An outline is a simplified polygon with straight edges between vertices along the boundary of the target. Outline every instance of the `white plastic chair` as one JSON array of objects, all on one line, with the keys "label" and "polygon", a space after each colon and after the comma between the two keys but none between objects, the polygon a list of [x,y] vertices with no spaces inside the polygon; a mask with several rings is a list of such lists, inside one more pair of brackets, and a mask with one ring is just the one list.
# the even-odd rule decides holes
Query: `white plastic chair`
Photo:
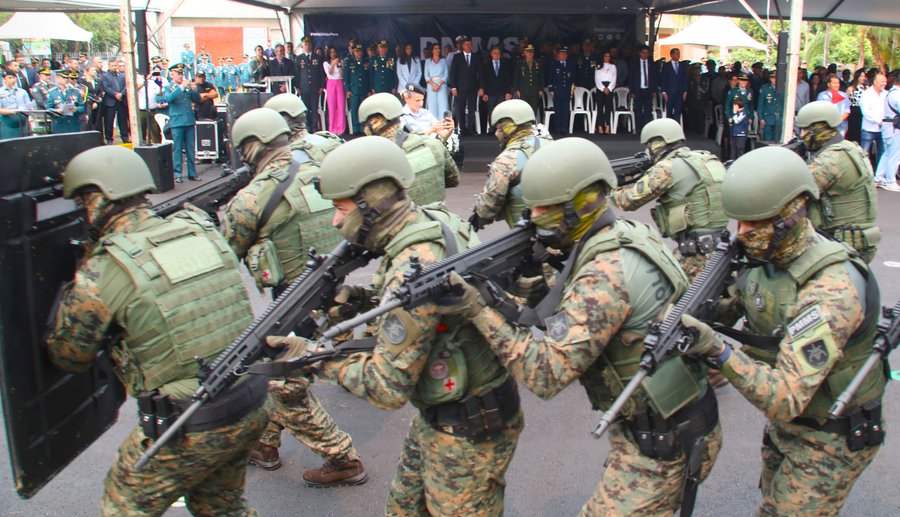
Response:
[{"label": "white plastic chair", "polygon": [[154,119],[159,128],[161,137],[161,143],[173,142],[171,140],[166,138],[164,133],[164,129],[166,125],[169,120],[169,116],[161,113],[154,114]]},{"label": "white plastic chair", "polygon": [[652,115],[654,120],[661,118],[666,118],[666,102],[661,93],[652,96]]},{"label": "white plastic chair", "polygon": [[317,111],[320,121],[320,126],[323,130],[327,130],[326,121],[327,99],[327,91],[323,90],[320,94],[318,100],[318,104]]},{"label": "white plastic chair", "polygon": [[549,129],[549,125],[550,117],[555,114],[553,100],[553,94],[548,88],[544,88],[541,92],[541,98],[543,106],[544,112],[544,116],[543,125]]},{"label": "white plastic chair", "polygon": [[596,131],[597,126],[597,122],[599,115],[598,92],[597,88],[595,87],[589,90],[589,110],[591,114],[591,124],[594,131]]},{"label": "white plastic chair", "polygon": [[725,126],[724,113],[724,108],[721,104],[715,106],[714,111],[714,117],[717,130],[715,140],[717,144],[721,146],[723,139]]},{"label": "white plastic chair", "polygon": [[474,117],[475,121],[475,128],[476,134],[482,134],[482,127],[480,113],[480,108],[479,106],[481,101],[480,98],[476,98],[474,105],[475,107]]},{"label": "white plastic chair", "polygon": [[582,87],[575,87],[571,101],[570,108],[569,133],[572,133],[575,120],[577,116],[583,116],[585,119],[585,123],[588,133],[593,134],[594,130],[592,111],[592,97],[590,91]]},{"label": "white plastic chair", "polygon": [[618,87],[613,92],[614,101],[611,128],[613,134],[617,133],[619,118],[626,117],[626,129],[634,134],[635,127],[635,115],[633,109],[633,100],[629,96],[629,88],[625,87]]},{"label": "white plastic chair", "polygon": [[345,104],[345,112],[347,123],[348,133],[352,134],[353,132],[352,114],[351,113],[349,99]]},{"label": "white plastic chair", "polygon": [[759,121],[758,112],[754,111],[753,117],[751,118],[747,138],[750,144],[751,151],[757,147],[758,142],[761,138],[759,130]]}]

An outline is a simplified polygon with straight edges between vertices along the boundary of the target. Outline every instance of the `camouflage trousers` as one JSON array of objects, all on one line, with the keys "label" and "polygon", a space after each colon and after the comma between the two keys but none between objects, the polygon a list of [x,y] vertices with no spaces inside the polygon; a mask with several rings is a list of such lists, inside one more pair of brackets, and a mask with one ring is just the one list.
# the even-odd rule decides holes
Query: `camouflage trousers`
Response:
[{"label": "camouflage trousers", "polygon": [[505,473],[513,456],[524,422],[521,412],[510,423],[510,427],[497,438],[475,444],[466,439],[434,430],[419,414],[414,417],[404,442],[396,473],[390,487],[385,512],[388,516],[434,515],[501,516],[504,508]]},{"label": "camouflage trousers", "polygon": [[832,516],[838,514],[857,478],[873,460],[881,447],[872,447],[853,452],[848,449],[845,437],[799,425],[769,421],[765,432],[769,439],[764,441],[762,448],[763,470],[759,481],[763,498],[758,514],[764,516]]},{"label": "camouflage trousers", "polygon": [[[626,423],[620,422],[612,425],[607,433],[611,446],[611,451],[605,462],[605,470],[599,486],[588,502],[582,507],[579,516],[672,516],[681,505],[686,460],[683,456],[671,461],[656,460],[642,455]],[[700,479],[705,480],[714,465],[722,445],[722,429],[720,423],[704,439],[707,450],[703,458]]]},{"label": "camouflage trousers", "polygon": [[281,446],[281,430],[286,429],[298,440],[324,459],[355,460],[359,458],[358,451],[353,447],[350,435],[339,429],[334,420],[322,406],[310,389],[310,381],[301,375],[284,379],[269,381],[269,397],[267,404],[269,423],[265,432],[260,440],[262,444],[277,448]]},{"label": "camouflage trousers", "polygon": [[246,468],[250,451],[255,445],[265,426],[265,411],[260,407],[235,424],[208,431],[189,433],[182,440],[166,445],[139,473],[131,467],[151,443],[140,427],[136,428],[120,446],[117,457],[104,482],[105,490],[101,503],[101,516],[161,516],[179,497],[184,496],[189,511],[196,516],[236,516],[258,515],[243,498]]}]

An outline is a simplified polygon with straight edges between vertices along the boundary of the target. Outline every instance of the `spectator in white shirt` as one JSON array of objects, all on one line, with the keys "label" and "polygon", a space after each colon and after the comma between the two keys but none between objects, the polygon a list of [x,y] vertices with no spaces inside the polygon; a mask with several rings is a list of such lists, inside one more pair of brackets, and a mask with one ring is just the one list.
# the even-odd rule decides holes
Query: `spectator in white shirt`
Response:
[{"label": "spectator in white shirt", "polygon": [[421,86],[415,83],[407,83],[402,90],[402,96],[405,102],[401,119],[404,129],[409,132],[432,136],[437,136],[443,140],[447,139],[454,129],[453,118],[439,119],[428,110],[423,108],[426,92]]},{"label": "spectator in white shirt", "polygon": [[615,90],[617,82],[617,70],[616,66],[612,61],[611,53],[608,51],[603,53],[601,66],[596,69],[595,74],[595,83],[598,94],[598,134],[610,133],[610,126],[611,116],[613,109],[613,91]]},{"label": "spectator in white shirt", "polygon": [[143,76],[137,76],[137,86],[136,97],[138,102],[139,114],[139,123],[144,130],[150,143],[161,143],[161,130],[154,117],[158,110],[157,96],[161,94],[163,83],[160,70],[155,70],[149,77],[146,82]]},{"label": "spectator in white shirt", "polygon": [[886,78],[884,74],[879,73],[873,79],[872,86],[863,92],[860,101],[860,108],[863,116],[860,145],[865,152],[869,153],[873,143],[876,147],[876,154],[875,165],[884,152],[884,142],[882,136],[882,123],[885,117]]},{"label": "spectator in white shirt", "polygon": [[879,160],[875,176],[876,185],[880,184],[895,188],[888,188],[895,191],[900,190],[896,183],[896,176],[900,162],[900,129],[894,124],[894,120],[900,116],[900,72],[892,71],[893,85],[884,98],[884,114],[881,129],[881,134],[883,141],[884,151]]}]

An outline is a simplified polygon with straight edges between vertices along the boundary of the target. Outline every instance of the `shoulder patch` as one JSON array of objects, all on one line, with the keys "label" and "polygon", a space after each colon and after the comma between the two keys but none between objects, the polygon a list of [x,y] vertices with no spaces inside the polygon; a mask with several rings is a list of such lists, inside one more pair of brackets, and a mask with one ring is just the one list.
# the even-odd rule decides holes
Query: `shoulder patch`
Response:
[{"label": "shoulder patch", "polygon": [[830,356],[829,350],[824,341],[822,339],[804,345],[801,349],[804,359],[808,364],[814,368],[821,368],[828,363]]},{"label": "shoulder patch", "polygon": [[381,330],[388,342],[394,345],[400,345],[407,339],[408,333],[405,325],[397,314],[392,314],[382,323]]},{"label": "shoulder patch", "polygon": [[787,331],[790,337],[794,339],[811,329],[825,323],[824,318],[817,305],[804,311],[787,325]]},{"label": "shoulder patch", "polygon": [[563,339],[568,335],[570,327],[566,314],[562,312],[545,319],[545,324],[547,331],[547,336],[555,341],[559,341]]}]

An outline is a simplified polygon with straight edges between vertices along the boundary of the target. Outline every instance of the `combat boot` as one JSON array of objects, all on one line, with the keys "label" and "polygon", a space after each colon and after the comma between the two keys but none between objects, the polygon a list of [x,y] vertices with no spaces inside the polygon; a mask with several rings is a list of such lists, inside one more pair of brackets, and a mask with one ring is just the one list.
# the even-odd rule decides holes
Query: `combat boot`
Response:
[{"label": "combat boot", "polygon": [[338,486],[351,486],[364,484],[367,480],[367,474],[360,459],[354,460],[328,460],[319,468],[305,471],[302,476],[306,487],[322,488],[326,488]]},{"label": "combat boot", "polygon": [[249,459],[250,464],[265,470],[278,470],[282,465],[279,455],[278,448],[266,445],[262,443],[258,443],[256,448],[251,451]]}]

